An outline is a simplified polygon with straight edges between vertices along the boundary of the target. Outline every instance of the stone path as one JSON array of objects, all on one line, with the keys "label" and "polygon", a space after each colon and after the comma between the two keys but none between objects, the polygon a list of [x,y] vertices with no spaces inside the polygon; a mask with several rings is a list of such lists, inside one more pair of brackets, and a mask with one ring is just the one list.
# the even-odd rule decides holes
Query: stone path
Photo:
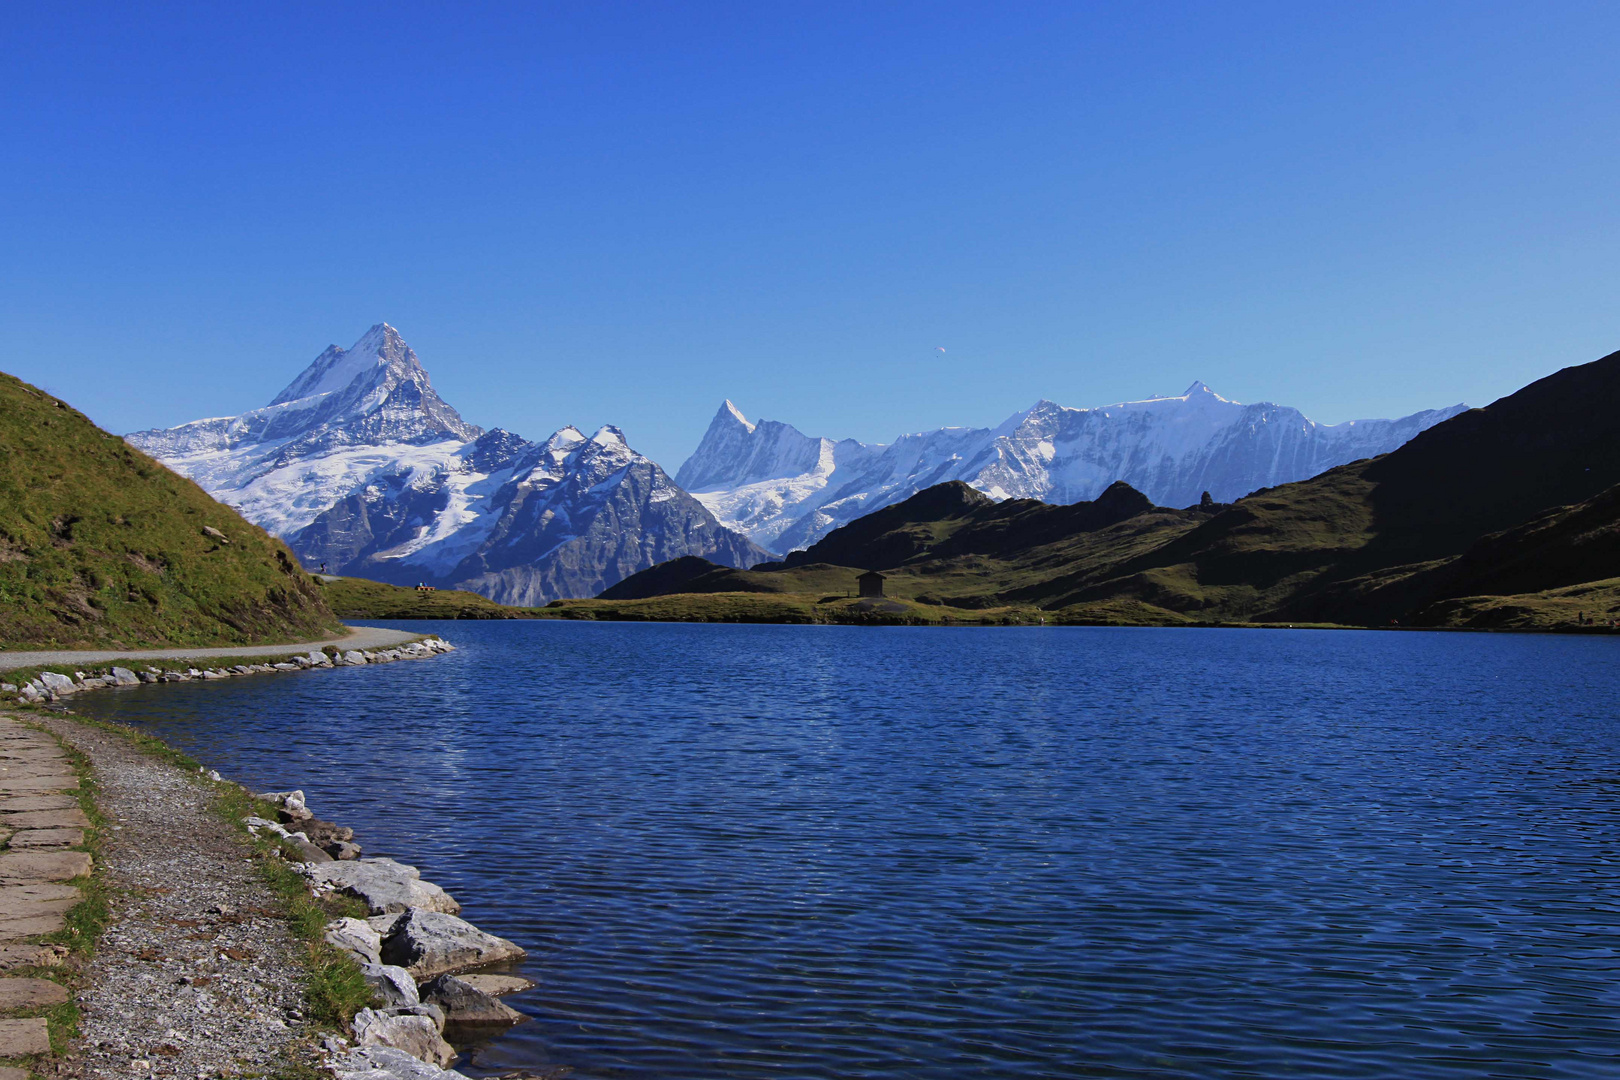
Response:
[{"label": "stone path", "polygon": [[0,671],[50,664],[100,664],[119,659],[142,660],[206,659],[212,657],[261,657],[290,655],[295,652],[308,652],[330,646],[363,651],[388,648],[421,637],[422,633],[367,627],[353,627],[349,635],[324,641],[284,645],[125,651],[91,650],[32,650],[0,651]]},{"label": "stone path", "polygon": [[[89,854],[71,849],[84,844],[84,829],[89,823],[72,793],[80,783],[63,751],[54,740],[7,717],[0,717],[0,839],[6,842],[0,854],[0,971],[56,966],[67,950],[38,945],[28,939],[64,929],[66,912],[81,900],[78,888],[67,882],[90,873],[92,866]],[[46,979],[0,975],[0,1014],[39,1011],[65,1002],[68,994],[62,985]],[[17,1058],[50,1052],[48,1026],[45,1017],[0,1018],[0,1057]],[[26,1080],[26,1071],[0,1066],[0,1080]]]},{"label": "stone path", "polygon": [[[296,1061],[314,1062],[313,1050],[304,1045],[302,946],[291,935],[243,840],[211,810],[212,791],[191,774],[144,754],[122,737],[57,714],[37,719],[89,758],[99,787],[98,803],[110,826],[100,856],[113,895],[110,924],[87,971],[86,987],[80,994],[82,1039],[71,1060],[54,1062],[48,1075],[73,1078],[215,1077],[259,1074]],[[58,813],[57,806],[36,802],[53,796],[29,794],[23,804],[0,802],[0,815],[11,816],[13,848],[24,827],[47,832],[77,828],[66,819],[30,815]],[[39,754],[14,780],[0,772],[0,793],[20,783],[53,784],[73,777],[34,781],[33,773],[45,774],[43,736],[33,735],[27,747],[0,742],[0,753]],[[62,857],[62,853],[27,849],[0,852],[0,878],[7,874],[7,861]],[[0,738],[20,726],[0,718]]]}]

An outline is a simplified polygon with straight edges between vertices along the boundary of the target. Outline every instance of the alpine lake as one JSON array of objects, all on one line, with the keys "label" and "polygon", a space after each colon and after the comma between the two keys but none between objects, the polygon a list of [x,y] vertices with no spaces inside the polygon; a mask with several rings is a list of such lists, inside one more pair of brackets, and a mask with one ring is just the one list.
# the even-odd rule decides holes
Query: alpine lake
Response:
[{"label": "alpine lake", "polygon": [[73,699],[76,712],[137,725],[256,790],[302,788],[319,816],[354,827],[367,853],[409,861],[460,899],[471,922],[526,946],[533,990],[505,999],[532,1019],[469,1053],[458,1069],[482,1078],[517,1069],[587,1080],[822,1078],[1580,1078],[1620,1075],[1620,640],[1592,637],[1391,632],[1066,628],[943,629],[534,622],[379,623],[444,636],[460,651],[429,661],[100,692]]}]

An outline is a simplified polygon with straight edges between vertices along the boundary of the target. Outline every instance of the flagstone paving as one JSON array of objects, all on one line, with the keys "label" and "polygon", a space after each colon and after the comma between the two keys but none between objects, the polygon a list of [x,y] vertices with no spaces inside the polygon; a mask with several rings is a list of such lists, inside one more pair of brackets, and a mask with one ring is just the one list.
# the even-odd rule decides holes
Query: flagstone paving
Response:
[{"label": "flagstone paving", "polygon": [[[80,783],[63,749],[47,735],[26,727],[13,718],[0,716],[0,835],[6,842],[0,854],[0,951],[0,970],[56,965],[64,951],[28,943],[24,940],[64,929],[66,912],[80,901],[79,890],[66,882],[89,874],[93,863],[85,851],[29,849],[68,849],[84,844],[83,828],[89,825],[74,796],[61,793],[78,789]],[[38,1011],[67,1002],[69,993],[61,984],[41,978],[0,976],[0,1013]],[[0,1018],[0,1057],[17,1058],[50,1052],[48,1022],[38,1016]],[[12,813],[20,799],[26,807]],[[7,1069],[0,1069],[0,1080],[5,1080]]]}]

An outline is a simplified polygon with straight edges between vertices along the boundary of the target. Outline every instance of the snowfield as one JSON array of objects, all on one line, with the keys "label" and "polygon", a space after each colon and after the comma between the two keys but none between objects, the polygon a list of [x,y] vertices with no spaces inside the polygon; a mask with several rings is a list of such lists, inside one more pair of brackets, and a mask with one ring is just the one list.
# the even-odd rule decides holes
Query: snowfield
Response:
[{"label": "snowfield", "polygon": [[1083,410],[1042,401],[991,429],[951,428],[902,436],[889,445],[811,438],[778,421],[750,422],[730,400],[721,405],[697,451],[682,466],[675,478],[723,523],[778,553],[807,547],[836,527],[943,481],[961,480],[997,499],[1026,498],[1065,504],[1094,498],[1116,480],[1123,480],[1162,506],[1197,504],[1206,490],[1216,501],[1231,501],[1255,490],[1311,477],[1335,466],[1391,451],[1423,430],[1467,409],[1463,404],[1391,420],[1358,420],[1330,426],[1316,424],[1294,409],[1267,403],[1245,405],[1225,399],[1199,381],[1182,394]]}]

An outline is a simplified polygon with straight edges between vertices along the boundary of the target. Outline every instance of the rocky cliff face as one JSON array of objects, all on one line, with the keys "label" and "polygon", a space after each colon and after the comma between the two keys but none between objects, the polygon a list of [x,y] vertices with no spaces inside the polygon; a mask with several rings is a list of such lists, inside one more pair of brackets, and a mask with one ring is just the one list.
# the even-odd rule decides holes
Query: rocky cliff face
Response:
[{"label": "rocky cliff face", "polygon": [[265,409],[127,436],[129,440],[287,541],[307,566],[399,584],[421,583],[469,589],[504,603],[532,605],[563,597],[589,596],[656,561],[695,554],[729,565],[745,566],[769,558],[769,553],[724,527],[649,459],[631,449],[620,430],[607,426],[589,438],[570,426],[537,444],[500,429],[488,432],[466,422],[434,390],[418,358],[392,327],[380,323],[348,350],[330,346]]},{"label": "rocky cliff face", "polygon": [[424,582],[471,590],[504,604],[536,606],[561,597],[589,597],[648,566],[685,555],[699,555],[730,566],[748,566],[770,558],[766,551],[722,526],[655,463],[631,449],[618,429],[606,426],[588,439],[575,428],[563,428],[543,444],[529,444],[499,430],[488,433],[433,470],[410,467],[376,475],[289,539],[306,564],[326,563],[344,573],[402,585]]},{"label": "rocky cliff face", "polygon": [[1161,506],[1196,505],[1207,490],[1217,501],[1231,501],[1259,488],[1305,479],[1342,463],[1389,452],[1427,428],[1465,410],[1463,405],[1417,413],[1397,420],[1361,420],[1330,426],[1316,424],[1294,409],[1267,403],[1244,405],[1220,397],[1200,382],[1180,396],[1076,410],[1044,400],[993,429],[951,428],[901,437],[887,446],[811,438],[780,422],[751,423],[728,401],[716,415],[701,445],[676,476],[724,524],[781,553],[806,547],[842,524],[945,481],[960,480],[996,499],[1031,498],[1062,504],[1094,499],[1115,481],[1124,481]]}]

